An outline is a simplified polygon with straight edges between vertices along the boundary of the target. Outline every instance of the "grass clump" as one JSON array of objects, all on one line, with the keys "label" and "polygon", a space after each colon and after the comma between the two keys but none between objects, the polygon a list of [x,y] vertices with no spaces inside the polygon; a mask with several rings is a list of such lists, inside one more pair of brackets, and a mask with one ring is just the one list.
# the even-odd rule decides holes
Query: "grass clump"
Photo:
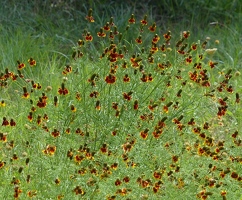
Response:
[{"label": "grass clump", "polygon": [[52,50],[51,45],[40,48],[32,53],[32,46],[40,45],[45,36],[20,35],[20,41],[30,41],[26,52],[18,52],[17,48],[11,49],[18,58],[4,55],[2,59],[6,67],[1,73],[1,103],[0,112],[3,117],[0,136],[1,153],[0,164],[2,198],[73,199],[135,199],[180,199],[179,193],[186,199],[205,199],[209,198],[220,199],[239,199],[241,184],[241,131],[240,117],[241,107],[239,83],[240,72],[223,62],[218,50],[220,46],[218,39],[205,38],[193,40],[192,33],[186,30],[176,34],[169,30],[162,31],[157,24],[145,15],[139,20],[132,14],[128,16],[125,26],[120,27],[113,16],[98,28],[91,8],[86,15],[86,27],[71,49],[71,55]]}]

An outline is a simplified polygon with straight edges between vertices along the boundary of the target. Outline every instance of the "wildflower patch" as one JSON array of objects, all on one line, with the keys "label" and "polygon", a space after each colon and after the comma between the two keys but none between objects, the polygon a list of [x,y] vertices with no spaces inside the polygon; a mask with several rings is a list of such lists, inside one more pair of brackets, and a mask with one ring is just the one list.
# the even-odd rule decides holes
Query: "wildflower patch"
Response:
[{"label": "wildflower patch", "polygon": [[[81,38],[77,38],[69,63],[55,69],[52,74],[41,70],[41,64],[37,58],[28,58],[24,61],[17,60],[15,70],[7,69],[0,74],[0,86],[3,94],[0,100],[0,111],[2,118],[0,133],[0,173],[4,180],[1,185],[8,188],[8,196],[16,199],[29,198],[71,199],[75,198],[100,199],[163,199],[178,199],[177,194],[182,194],[184,198],[206,199],[210,197],[216,199],[240,197],[235,191],[240,191],[242,178],[241,163],[241,133],[239,129],[239,117],[236,111],[241,104],[239,91],[235,88],[236,72],[232,69],[224,68],[215,53],[219,50],[218,40],[213,43],[210,39],[190,41],[192,33],[183,30],[177,39],[171,31],[161,29],[157,23],[149,20],[148,15],[138,20],[133,13],[128,20],[124,31],[115,24],[115,17],[111,17],[109,21],[102,25],[96,30],[97,23],[90,8],[86,18],[87,27],[83,32]],[[9,94],[14,92],[14,98]]]}]

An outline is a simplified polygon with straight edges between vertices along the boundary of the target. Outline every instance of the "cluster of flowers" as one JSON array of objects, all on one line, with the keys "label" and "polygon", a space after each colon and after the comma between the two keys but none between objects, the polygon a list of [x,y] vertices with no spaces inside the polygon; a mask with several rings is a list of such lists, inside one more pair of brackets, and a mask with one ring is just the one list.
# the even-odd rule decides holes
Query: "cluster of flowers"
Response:
[{"label": "cluster of flowers", "polygon": [[[71,148],[65,153],[69,163],[73,162],[78,166],[85,162],[89,164],[77,169],[74,176],[88,174],[87,187],[77,185],[72,189],[73,194],[82,196],[87,195],[89,191],[85,188],[96,186],[100,181],[110,179],[115,189],[112,194],[108,194],[106,198],[111,200],[119,196],[132,196],[134,190],[131,184],[135,182],[137,187],[143,192],[151,192],[155,195],[162,195],[165,181],[169,181],[177,189],[185,189],[187,176],[181,168],[185,167],[179,164],[184,154],[195,157],[206,157],[220,165],[225,160],[232,163],[242,163],[242,157],[232,154],[227,148],[227,142],[213,133],[217,127],[222,125],[229,109],[241,103],[239,93],[235,92],[231,82],[232,70],[222,74],[222,80],[213,81],[210,74],[219,67],[219,63],[208,59],[205,55],[214,53],[217,49],[207,49],[208,39],[202,43],[194,42],[189,45],[190,31],[182,31],[178,41],[173,42],[171,30],[160,34],[155,22],[149,25],[147,14],[138,23],[133,13],[128,20],[126,31],[133,28],[137,28],[139,34],[132,41],[137,45],[139,50],[131,55],[126,47],[123,34],[119,32],[113,17],[97,33],[97,39],[108,45],[100,51],[98,61],[108,63],[108,69],[101,73],[99,69],[94,70],[89,77],[84,77],[85,84],[92,89],[89,94],[82,94],[74,89],[68,87],[67,77],[73,75],[73,65],[65,65],[61,73],[65,78],[56,91],[50,97],[47,92],[53,91],[50,85],[44,90],[39,82],[25,78],[24,73],[26,65],[17,60],[17,75],[7,69],[0,76],[0,86],[7,89],[10,81],[24,80],[23,92],[21,96],[23,101],[29,98],[31,106],[26,115],[26,119],[29,124],[35,125],[49,134],[52,139],[62,138],[64,133],[67,138],[73,132],[78,137],[89,138],[79,149]],[[85,124],[73,125],[77,115],[81,109],[81,104],[74,104],[81,101],[83,95],[86,102],[95,100],[94,109],[90,117],[90,122],[97,115],[109,115],[115,119],[122,119],[126,123],[130,123],[129,127],[132,131],[136,130],[138,135],[127,133],[125,140],[119,139],[119,147],[112,144],[104,139],[96,149],[97,138],[87,131],[83,131]],[[207,169],[212,176],[199,177],[198,172],[193,171],[192,178],[196,181],[202,180],[202,190],[195,197],[205,199],[214,194],[209,191],[211,187],[225,188],[224,178],[229,174],[232,181],[241,182],[242,176],[236,170],[226,166],[221,168],[211,164]],[[165,164],[158,163],[154,164],[152,170],[141,176],[137,173],[135,178],[131,173],[123,176],[127,168],[131,170],[134,168],[143,169],[139,167],[148,163],[138,163],[139,157],[135,151],[145,142],[148,153],[153,154],[150,150],[151,146],[159,146],[161,139],[165,143],[162,147],[168,156]],[[214,121],[208,122],[205,117],[199,120],[199,116],[187,117],[187,101],[190,105],[204,97],[208,101],[214,102],[212,109],[218,109],[214,112],[210,112],[210,116]],[[73,64],[91,55],[90,44],[94,39],[92,32],[85,30],[83,34],[83,38],[78,40],[77,47],[73,53]],[[52,110],[60,108],[60,112],[66,110],[70,111],[70,122],[62,127],[56,127],[50,126],[50,121],[54,118]],[[171,130],[175,130],[179,138],[186,141],[179,154],[172,150],[174,143],[172,138],[165,136]],[[61,144],[60,142],[54,144],[47,144],[41,152],[46,156],[54,157]],[[236,130],[230,133],[230,140],[236,148],[242,146],[240,133]],[[109,93],[104,93],[99,84],[103,84],[111,90],[118,91],[116,100],[108,104]],[[14,185],[14,198],[18,199],[23,191],[20,187],[20,179],[14,179],[10,182]],[[14,128],[18,125],[12,117],[3,116],[2,127],[9,127]],[[119,137],[119,128],[123,125],[119,124],[111,133],[112,141]],[[140,99],[136,92],[145,93],[145,88],[150,86],[151,93]],[[95,23],[91,8],[85,19],[91,23]],[[7,143],[7,133],[0,133],[0,142]],[[27,192],[28,197],[33,197],[37,195],[36,189]],[[36,66],[36,61],[32,57],[28,61],[30,67]],[[218,192],[225,200],[227,192],[224,188]],[[9,164],[4,160],[0,160],[0,170]],[[104,157],[113,160],[108,163],[97,162]],[[10,161],[18,161],[18,156],[14,153]],[[57,185],[61,185],[61,180],[57,177],[53,182]],[[1,100],[0,107],[7,108],[6,102]],[[191,107],[194,113],[198,112],[201,107]],[[8,146],[14,149],[14,141],[9,141]],[[191,132],[191,141],[183,137]],[[133,83],[140,86],[141,90],[135,91],[138,87],[132,87]],[[69,108],[65,107],[63,99],[67,99]],[[122,116],[126,113],[126,116],[134,116],[131,120]],[[30,175],[27,175],[26,181],[30,183]],[[26,158],[25,163],[27,166],[30,159]],[[197,97],[194,93],[202,92]],[[60,195],[56,198],[61,199],[64,195]],[[120,147],[121,151],[113,152]],[[60,115],[66,116],[67,111]],[[123,162],[126,168],[122,170]],[[103,99],[101,95],[108,95]],[[188,98],[195,96],[195,100]],[[133,124],[138,127],[132,129]],[[18,170],[21,174],[23,168]],[[109,138],[105,134],[104,138]],[[159,157],[158,153],[154,157]],[[174,43],[174,49],[171,48]],[[146,198],[145,194],[142,198]]]}]

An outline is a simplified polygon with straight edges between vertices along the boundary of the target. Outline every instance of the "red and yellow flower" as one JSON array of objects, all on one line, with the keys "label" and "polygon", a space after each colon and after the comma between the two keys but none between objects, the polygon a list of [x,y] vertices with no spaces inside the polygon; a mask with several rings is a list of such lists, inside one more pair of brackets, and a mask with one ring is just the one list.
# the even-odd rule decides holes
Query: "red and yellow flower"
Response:
[{"label": "red and yellow flower", "polygon": [[92,15],[92,9],[89,9],[88,14],[85,18],[87,19],[85,20],[89,20],[87,21],[93,23],[94,21],[94,17]]},{"label": "red and yellow flower", "polygon": [[134,24],[135,22],[134,14],[133,13],[128,21],[130,24]]},{"label": "red and yellow flower", "polygon": [[21,61],[17,61],[18,67],[17,66],[18,70],[22,70],[25,66],[25,64],[20,62]]},{"label": "red and yellow flower", "polygon": [[28,63],[29,63],[31,67],[36,66],[36,62],[33,58],[29,58],[31,59],[28,59]]}]

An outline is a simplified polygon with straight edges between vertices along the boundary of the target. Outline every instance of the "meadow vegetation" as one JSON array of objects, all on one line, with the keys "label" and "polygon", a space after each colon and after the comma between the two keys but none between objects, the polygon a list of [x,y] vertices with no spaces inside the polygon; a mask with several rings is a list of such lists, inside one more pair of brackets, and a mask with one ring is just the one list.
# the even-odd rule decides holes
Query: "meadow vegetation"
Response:
[{"label": "meadow vegetation", "polygon": [[[241,199],[242,176],[241,137],[241,84],[241,15],[239,11],[241,5],[235,1],[226,4],[213,1],[216,5],[207,1],[197,1],[198,5],[203,4],[202,12],[198,12],[199,8],[191,3],[185,6],[174,1],[170,4],[165,1],[155,4],[132,1],[132,8],[110,1],[100,1],[100,6],[89,0],[86,5],[81,5],[76,1],[58,1],[54,3],[38,0],[29,2],[4,1],[0,10],[0,42],[1,46],[0,57],[1,62],[0,75],[0,115],[2,119],[0,130],[0,199],[136,199],[233,199]],[[235,14],[218,9],[223,6]],[[211,14],[204,15],[205,10]]]}]

